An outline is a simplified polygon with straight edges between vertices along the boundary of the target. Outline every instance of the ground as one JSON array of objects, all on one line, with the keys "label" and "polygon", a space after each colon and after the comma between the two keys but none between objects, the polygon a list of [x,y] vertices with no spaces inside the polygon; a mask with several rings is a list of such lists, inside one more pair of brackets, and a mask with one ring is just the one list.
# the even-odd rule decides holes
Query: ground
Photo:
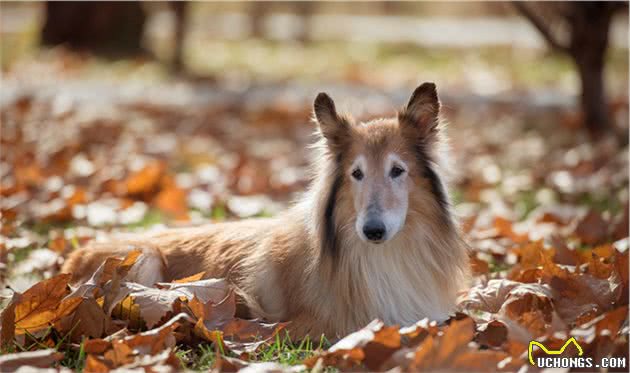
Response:
[{"label": "ground", "polygon": [[[61,48],[41,52],[4,71],[1,101],[1,278],[7,287],[3,303],[0,368],[29,361],[42,367],[57,364],[74,369],[107,369],[123,366],[171,366],[200,370],[215,367],[226,370],[261,361],[315,369],[441,369],[514,370],[528,365],[527,346],[534,339],[557,349],[572,335],[591,357],[628,356],[628,199],[627,96],[627,55],[611,53],[612,107],[620,132],[593,142],[580,127],[574,103],[575,77],[564,58],[535,51],[515,58],[506,50],[493,48],[464,53],[447,49],[401,51],[405,48],[374,45],[340,48],[343,44],[318,43],[294,48],[256,40],[245,43],[215,42],[212,47],[225,53],[224,66],[207,67],[212,79],[171,78],[160,64],[144,60],[113,62],[71,53]],[[193,278],[159,288],[137,288],[124,282],[124,276],[136,258],[111,259],[88,288],[70,289],[58,270],[69,253],[90,240],[105,240],[109,235],[273,214],[285,207],[308,184],[308,144],[312,141],[311,104],[317,92],[326,89],[337,102],[360,118],[392,114],[423,80],[436,80],[450,137],[452,160],[451,195],[471,252],[474,274],[473,287],[462,295],[459,310],[444,326],[426,320],[406,329],[374,323],[332,347],[328,339],[292,341],[279,326],[233,319],[231,292],[223,283],[209,283]],[[257,48],[260,58],[272,62],[264,66],[243,59],[243,49]],[[319,53],[336,48],[346,51],[333,61],[317,60]],[[6,354],[40,350],[40,356]],[[90,325],[72,323],[90,317]],[[150,301],[156,293],[166,301]]]}]

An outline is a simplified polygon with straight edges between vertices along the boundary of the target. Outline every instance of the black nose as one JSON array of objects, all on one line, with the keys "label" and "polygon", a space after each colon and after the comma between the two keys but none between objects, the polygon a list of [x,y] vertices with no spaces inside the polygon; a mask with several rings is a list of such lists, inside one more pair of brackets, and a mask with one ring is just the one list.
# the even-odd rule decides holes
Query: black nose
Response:
[{"label": "black nose", "polygon": [[367,238],[372,241],[379,241],[383,239],[385,235],[386,231],[385,225],[381,221],[377,220],[371,220],[366,222],[363,228],[363,232]]}]

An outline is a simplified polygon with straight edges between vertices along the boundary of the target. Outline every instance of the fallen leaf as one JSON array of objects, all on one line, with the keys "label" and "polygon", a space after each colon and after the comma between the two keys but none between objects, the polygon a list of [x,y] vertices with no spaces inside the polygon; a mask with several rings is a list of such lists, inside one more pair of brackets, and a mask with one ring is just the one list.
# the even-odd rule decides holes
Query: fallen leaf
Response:
[{"label": "fallen leaf", "polygon": [[100,338],[108,328],[109,318],[94,298],[84,298],[73,313],[60,320],[55,326],[57,330],[63,333],[70,332],[70,338],[74,341],[80,341],[82,337]]},{"label": "fallen leaf", "polygon": [[15,371],[23,367],[44,368],[50,368],[63,359],[64,354],[52,349],[46,349],[42,350],[7,354],[0,356],[0,371],[5,372]]},{"label": "fallen leaf", "polygon": [[181,313],[172,318],[160,327],[138,334],[120,338],[115,338],[111,341],[97,340],[88,341],[85,345],[85,350],[88,355],[88,360],[86,364],[86,370],[88,365],[96,370],[122,368],[128,369],[142,367],[151,367],[157,370],[164,364],[172,369],[181,369],[179,361],[174,355],[173,351],[176,341],[174,330],[178,328],[181,322],[190,323],[194,321],[187,314]]},{"label": "fallen leaf", "polygon": [[341,339],[322,354],[310,358],[305,361],[306,367],[313,368],[318,362],[322,358],[325,365],[330,365],[342,368],[351,368],[363,363],[369,370],[377,370],[390,358],[395,351],[401,347],[401,336],[398,327],[385,326],[380,320],[374,320],[364,328]]},{"label": "fallen leaf", "polygon": [[578,223],[574,232],[577,237],[585,244],[594,245],[601,243],[607,238],[610,226],[610,224],[604,220],[601,214],[593,210],[585,215]]},{"label": "fallen leaf", "polygon": [[519,234],[515,233],[512,226],[512,222],[504,218],[500,217],[496,217],[494,222],[494,226],[497,230],[499,236],[506,237],[510,239],[516,243],[523,243],[528,241],[528,236],[525,234]]},{"label": "fallen leaf", "polygon": [[81,301],[79,298],[69,299],[62,299],[67,295],[68,291],[67,286],[71,276],[70,274],[60,274],[50,279],[39,282],[29,289],[20,297],[19,301],[15,306],[15,322],[16,334],[23,334],[27,332],[31,333],[44,328],[63,317],[74,311]]},{"label": "fallen leaf", "polygon": [[154,203],[156,207],[172,215],[177,220],[188,220],[188,206],[186,192],[176,186],[162,190],[156,197]]},{"label": "fallen leaf", "polygon": [[123,292],[133,299],[133,304],[137,305],[142,318],[146,323],[148,328],[151,328],[170,313],[173,312],[173,306],[177,300],[185,300],[190,301],[195,298],[204,303],[212,302],[217,303],[221,302],[227,296],[229,289],[227,281],[220,279],[208,279],[198,281],[182,283],[158,283],[159,288],[149,288],[139,284],[128,282],[122,284]]},{"label": "fallen leaf", "polygon": [[173,283],[184,283],[195,282],[203,279],[205,272],[201,272],[194,275],[180,279],[173,281]]},{"label": "fallen leaf", "polygon": [[474,323],[472,319],[466,318],[467,319],[453,321],[445,330],[443,335],[435,337],[427,337],[417,348],[410,364],[408,368],[413,371],[426,370],[443,370],[455,367],[456,358],[468,350],[468,343],[472,341],[474,334]]},{"label": "fallen leaf", "polygon": [[15,334],[15,309],[17,302],[18,304],[22,295],[16,292],[12,296],[12,298],[8,305],[6,306],[0,315],[1,325],[2,330],[0,332],[0,347],[5,348],[13,343],[13,341]]},{"label": "fallen leaf", "polygon": [[508,329],[504,322],[497,320],[492,320],[492,321],[482,324],[478,326],[478,333],[476,337],[477,342],[482,346],[495,347],[499,347],[508,340]]},{"label": "fallen leaf", "polygon": [[[77,286],[67,298],[95,296],[94,291],[98,289],[102,291],[102,287],[108,282],[115,279],[119,281],[124,278],[141,254],[141,250],[131,250],[124,259],[113,257],[107,258],[96,270],[88,281]],[[117,287],[114,284],[114,291]]]},{"label": "fallen leaf", "polygon": [[163,164],[159,162],[152,162],[147,165],[141,170],[130,175],[125,182],[126,190],[129,195],[136,195],[144,193],[149,193],[155,190],[158,186],[165,168]]},{"label": "fallen leaf", "polygon": [[545,285],[521,283],[509,280],[502,280],[494,279],[489,281],[486,285],[479,285],[474,287],[469,290],[465,297],[460,300],[460,305],[466,310],[482,311],[493,313],[498,313],[507,301],[510,299],[521,297],[527,294],[532,294],[538,297],[551,298],[551,289]]},{"label": "fallen leaf", "polygon": [[85,365],[85,371],[88,372],[102,373],[109,372],[111,368],[97,357],[93,355],[87,355]]}]

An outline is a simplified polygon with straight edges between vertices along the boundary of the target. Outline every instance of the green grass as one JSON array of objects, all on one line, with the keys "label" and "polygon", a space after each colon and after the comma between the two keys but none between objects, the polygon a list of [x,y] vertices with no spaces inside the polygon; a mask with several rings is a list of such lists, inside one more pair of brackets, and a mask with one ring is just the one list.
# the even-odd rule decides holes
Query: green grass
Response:
[{"label": "green grass", "polygon": [[149,209],[145,214],[143,218],[139,221],[131,224],[124,226],[131,229],[136,229],[147,228],[157,224],[165,222],[167,220],[165,215],[157,209]]},{"label": "green grass", "polygon": [[489,272],[492,273],[498,273],[509,270],[512,266],[506,263],[501,262],[497,262],[493,257],[489,263],[488,262],[489,268]]},{"label": "green grass", "polygon": [[227,216],[227,212],[226,208],[223,204],[219,204],[215,206],[214,206],[210,215],[210,217],[214,220],[221,221],[225,220]]},{"label": "green grass", "polygon": [[[308,337],[301,341],[293,341],[286,332],[282,338],[279,333],[273,341],[263,344],[257,352],[249,355],[248,360],[254,362],[276,362],[285,365],[299,365],[306,359],[313,356],[316,352],[327,349],[330,345],[329,341],[323,336],[318,340],[312,340]],[[212,368],[217,358],[217,352],[214,345],[209,343],[202,343],[193,348],[185,346],[177,346],[176,355],[184,368],[196,371],[204,371]],[[220,355],[239,358],[235,354],[221,350]]]},{"label": "green grass", "polygon": [[[314,341],[308,337],[300,341],[295,341],[291,339],[288,333],[278,333],[274,339],[261,345],[255,353],[250,354],[244,360],[255,362],[275,362],[285,365],[299,365],[306,359],[314,356],[317,352],[329,348],[331,344],[324,336]],[[86,338],[83,338],[80,344],[68,344],[72,329],[63,336],[51,327],[36,336],[27,333],[24,345],[13,344],[3,347],[0,351],[0,355],[3,354],[52,348],[64,354],[60,365],[81,373],[85,365],[86,355],[84,348]],[[211,369],[217,358],[217,352],[215,344],[203,342],[194,346],[177,345],[175,353],[184,369],[196,371],[202,371]],[[236,358],[240,358],[236,354],[219,348],[219,355]]]},{"label": "green grass", "polygon": [[599,212],[603,212],[608,211],[613,215],[618,213],[622,211],[624,205],[618,197],[619,193],[611,192],[604,195],[597,195],[589,193],[580,194],[578,203],[581,205],[587,206]]},{"label": "green grass", "polygon": [[[298,342],[292,340],[286,332],[283,338],[278,334],[274,340],[261,346],[256,353],[250,354],[248,357],[249,361],[260,362],[275,362],[286,365],[297,365],[302,363],[306,359],[313,356],[317,351],[327,349],[330,345],[327,339],[323,337],[318,341],[314,341],[308,338]],[[215,345],[205,343],[199,345],[195,348],[185,348],[180,347],[176,353],[182,363],[186,368],[194,370],[206,370],[212,367],[216,359]],[[221,351],[222,355],[230,357],[239,357],[234,354],[229,352]]]},{"label": "green grass", "polygon": [[[249,355],[245,360],[255,362],[275,362],[285,365],[299,365],[306,359],[313,356],[319,351],[329,348],[331,344],[324,336],[317,340],[313,340],[308,337],[300,341],[293,341],[286,332],[283,337],[280,332],[273,340],[260,346],[257,352]],[[67,344],[71,331],[62,336],[50,327],[41,336],[36,337],[27,333],[27,342],[24,346],[14,345],[7,346],[0,351],[0,355],[3,354],[51,348],[63,353],[65,357],[61,360],[60,365],[81,373],[85,365],[86,355],[84,348],[85,340],[84,338],[78,346]],[[177,345],[175,353],[184,369],[198,371],[205,371],[212,368],[217,358],[217,352],[213,343],[201,343],[193,347],[184,345]],[[238,358],[234,353],[220,349],[219,353],[223,356]],[[50,341],[54,342],[53,346],[49,345]],[[326,371],[336,371],[330,369]]]},{"label": "green grass", "polygon": [[35,244],[31,244],[29,245],[18,249],[14,249],[10,252],[13,254],[12,261],[14,264],[22,261],[28,258],[31,252],[39,246]]}]

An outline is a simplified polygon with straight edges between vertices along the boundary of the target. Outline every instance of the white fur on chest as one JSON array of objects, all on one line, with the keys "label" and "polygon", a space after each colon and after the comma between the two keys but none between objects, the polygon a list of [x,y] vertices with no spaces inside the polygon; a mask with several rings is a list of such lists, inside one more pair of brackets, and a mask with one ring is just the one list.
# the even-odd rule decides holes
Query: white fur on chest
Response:
[{"label": "white fur on chest", "polygon": [[360,248],[364,253],[355,257],[357,269],[361,274],[370,298],[367,304],[370,309],[369,314],[382,320],[387,324],[398,324],[402,326],[408,326],[426,317],[432,320],[442,321],[446,319],[453,306],[454,296],[442,290],[445,284],[439,284],[434,272],[442,268],[431,268],[428,252],[421,251],[430,249],[419,247],[423,242],[415,240],[408,243],[417,247],[396,245],[394,241],[390,244],[372,245]]}]

